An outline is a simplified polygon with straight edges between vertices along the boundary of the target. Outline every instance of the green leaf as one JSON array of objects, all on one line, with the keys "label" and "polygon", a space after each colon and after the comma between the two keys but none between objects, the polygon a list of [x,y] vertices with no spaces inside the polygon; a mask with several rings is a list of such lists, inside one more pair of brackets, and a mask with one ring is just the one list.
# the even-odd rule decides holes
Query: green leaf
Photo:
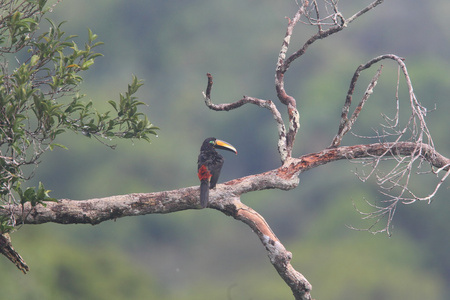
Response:
[{"label": "green leaf", "polygon": [[92,30],[88,28],[88,43],[91,44],[92,44],[92,42],[96,39],[97,39],[98,36],[91,31]]},{"label": "green leaf", "polygon": [[53,143],[49,145],[50,150],[53,151],[54,147],[57,147],[67,150],[69,149],[65,146],[61,144]]},{"label": "green leaf", "polygon": [[32,206],[36,201],[36,193],[33,187],[28,187],[25,191],[23,195],[23,199],[22,197],[21,202],[23,204],[27,202],[31,202]]},{"label": "green leaf", "polygon": [[39,56],[38,55],[34,55],[31,57],[30,64],[31,66],[35,66],[39,60]]},{"label": "green leaf", "polygon": [[128,85],[128,94],[131,95],[135,94],[139,88],[143,85],[143,81],[138,79],[135,75],[132,75],[132,81],[131,85]]},{"label": "green leaf", "polygon": [[112,107],[116,110],[114,111],[117,111],[117,106],[116,102],[112,101],[114,100],[109,100],[108,103],[112,106],[114,106]]},{"label": "green leaf", "polygon": [[[6,215],[7,216],[0,216],[0,234],[3,234],[11,232],[14,228],[14,226],[10,225],[10,217]],[[3,208],[2,206],[1,208]]]},{"label": "green leaf", "polygon": [[44,7],[47,2],[47,0],[39,0],[39,10],[42,11]]},{"label": "green leaf", "polygon": [[94,59],[90,59],[86,61],[81,65],[81,69],[83,70],[87,70],[90,66],[94,64]]},{"label": "green leaf", "polygon": [[36,196],[38,202],[39,201],[43,201],[46,196],[46,192],[42,183],[43,182],[39,182],[39,184]]},{"label": "green leaf", "polygon": [[11,17],[11,21],[10,19],[11,24],[13,24],[17,23],[20,19],[20,16],[23,14],[19,11],[16,11]]}]

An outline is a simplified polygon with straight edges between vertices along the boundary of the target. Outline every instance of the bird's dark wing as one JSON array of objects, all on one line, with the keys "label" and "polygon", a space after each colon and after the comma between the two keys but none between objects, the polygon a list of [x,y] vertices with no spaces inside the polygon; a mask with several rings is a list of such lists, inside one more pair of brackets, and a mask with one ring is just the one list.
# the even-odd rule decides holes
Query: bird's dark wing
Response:
[{"label": "bird's dark wing", "polygon": [[214,158],[212,164],[208,166],[208,170],[209,169],[212,176],[210,182],[210,189],[214,188],[216,185],[218,181],[221,169],[223,165],[224,161],[223,157],[219,154],[217,154]]}]

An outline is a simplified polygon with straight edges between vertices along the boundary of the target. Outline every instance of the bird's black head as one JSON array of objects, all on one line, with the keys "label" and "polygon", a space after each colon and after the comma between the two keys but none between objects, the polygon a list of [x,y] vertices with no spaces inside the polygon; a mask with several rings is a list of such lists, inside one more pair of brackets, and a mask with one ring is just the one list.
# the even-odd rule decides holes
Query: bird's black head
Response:
[{"label": "bird's black head", "polygon": [[205,139],[202,145],[200,150],[203,151],[210,151],[214,149],[220,149],[229,151],[233,152],[237,155],[237,151],[235,147],[225,141],[219,140],[213,137],[212,137]]}]

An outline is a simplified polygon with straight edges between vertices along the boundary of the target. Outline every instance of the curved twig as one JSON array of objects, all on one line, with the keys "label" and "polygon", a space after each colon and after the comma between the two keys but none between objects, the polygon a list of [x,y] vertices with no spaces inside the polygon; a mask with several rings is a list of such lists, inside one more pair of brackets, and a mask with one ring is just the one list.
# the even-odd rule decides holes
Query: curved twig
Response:
[{"label": "curved twig", "polygon": [[227,111],[231,110],[236,109],[246,104],[253,104],[258,106],[264,108],[268,109],[271,113],[277,124],[278,136],[278,150],[280,154],[282,163],[286,160],[287,155],[286,144],[286,131],[284,123],[280,113],[277,108],[273,101],[269,100],[265,100],[247,96],[243,96],[243,98],[237,101],[232,103],[220,104],[216,104],[212,103],[211,98],[211,93],[213,82],[213,78],[211,74],[207,72],[207,77],[208,79],[206,91],[203,95],[206,106],[212,110],[219,111]]},{"label": "curved twig", "polygon": [[351,82],[344,106],[342,110],[341,119],[337,135],[334,138],[330,146],[331,147],[336,147],[340,145],[343,137],[352,127],[359,115],[365,103],[373,92],[373,90],[377,83],[378,78],[380,77],[382,68],[382,64],[372,79],[367,88],[360,102],[354,111],[350,119],[348,117],[350,107],[352,100],[353,93],[356,86],[356,82],[362,70],[363,65],[361,65],[355,72]]}]

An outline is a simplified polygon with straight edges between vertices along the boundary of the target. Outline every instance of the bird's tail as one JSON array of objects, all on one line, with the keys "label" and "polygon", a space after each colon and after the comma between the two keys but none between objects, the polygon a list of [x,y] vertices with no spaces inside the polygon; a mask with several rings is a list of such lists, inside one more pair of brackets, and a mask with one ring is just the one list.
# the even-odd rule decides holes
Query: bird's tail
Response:
[{"label": "bird's tail", "polygon": [[200,186],[200,200],[202,208],[206,208],[208,206],[209,194],[209,182],[206,180],[202,180]]}]

